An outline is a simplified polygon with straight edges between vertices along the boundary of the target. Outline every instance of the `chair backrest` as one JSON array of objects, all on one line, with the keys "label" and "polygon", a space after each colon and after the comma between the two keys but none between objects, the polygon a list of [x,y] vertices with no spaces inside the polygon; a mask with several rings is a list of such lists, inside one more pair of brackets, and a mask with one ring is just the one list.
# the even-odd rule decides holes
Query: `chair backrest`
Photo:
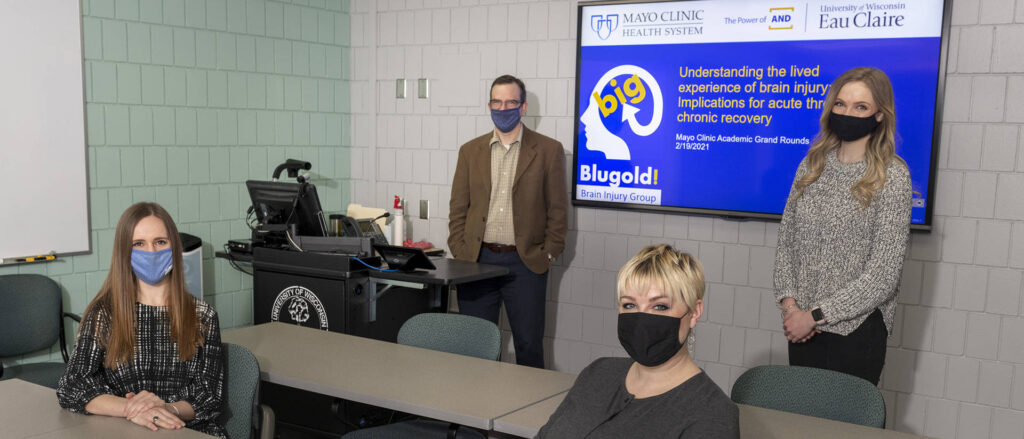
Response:
[{"label": "chair backrest", "polygon": [[414,316],[405,322],[400,329],[397,338],[399,344],[408,345],[491,360],[497,360],[500,352],[500,331],[494,323],[480,318],[458,314],[436,313],[422,313]]},{"label": "chair backrest", "polygon": [[35,274],[13,274],[0,276],[0,357],[21,355],[51,347],[57,342],[60,335],[62,311],[60,286],[47,276]]},{"label": "chair backrest", "polygon": [[884,428],[885,418],[885,406],[883,398],[876,387],[862,378],[830,370],[807,367],[778,365],[756,366],[745,372],[736,380],[731,392],[733,402],[879,428]]},{"label": "chair backrest", "polygon": [[250,439],[253,429],[253,421],[254,411],[257,405],[257,396],[259,380],[259,366],[255,357],[249,350],[242,346],[229,343],[223,343],[222,348],[224,352],[225,385],[224,406],[218,421],[224,426],[229,439]]}]

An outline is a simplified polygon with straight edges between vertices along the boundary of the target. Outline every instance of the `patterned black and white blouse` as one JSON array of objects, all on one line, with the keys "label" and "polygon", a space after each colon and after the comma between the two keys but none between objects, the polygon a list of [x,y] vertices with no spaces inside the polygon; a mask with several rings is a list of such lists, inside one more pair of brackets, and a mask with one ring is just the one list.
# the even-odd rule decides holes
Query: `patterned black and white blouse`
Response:
[{"label": "patterned black and white blouse", "polygon": [[110,394],[122,397],[129,392],[150,391],[167,402],[186,401],[193,406],[196,418],[186,423],[186,427],[212,435],[226,437],[223,427],[216,422],[222,408],[224,372],[218,316],[213,308],[201,300],[196,300],[196,310],[204,343],[193,358],[183,362],[179,361],[178,344],[170,340],[170,324],[167,308],[136,303],[136,348],[133,362],[110,370],[103,366],[105,350],[99,339],[108,333],[110,316],[106,310],[98,309],[84,316],[74,350],[65,372],[58,384],[57,394],[60,406],[71,411],[88,414],[84,406],[99,395]]}]

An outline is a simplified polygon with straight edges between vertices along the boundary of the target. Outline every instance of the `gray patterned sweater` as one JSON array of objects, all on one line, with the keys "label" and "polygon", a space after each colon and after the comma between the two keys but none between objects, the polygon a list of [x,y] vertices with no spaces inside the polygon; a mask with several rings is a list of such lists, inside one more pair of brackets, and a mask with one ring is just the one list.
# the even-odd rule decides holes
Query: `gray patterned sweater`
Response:
[{"label": "gray patterned sweater", "polygon": [[[828,321],[818,329],[846,336],[855,330],[876,307],[881,310],[887,330],[891,334],[898,287],[909,237],[912,186],[908,169],[902,160],[893,160],[887,168],[887,180],[883,188],[876,192],[865,209],[849,190],[866,172],[866,161],[845,165],[833,151],[827,155],[825,167],[818,180],[807,187],[801,197],[794,199],[795,191],[791,190],[780,224],[774,276],[777,303],[786,297],[794,298],[801,309],[806,310],[819,306]],[[807,173],[805,158],[798,168],[794,182]]]}]

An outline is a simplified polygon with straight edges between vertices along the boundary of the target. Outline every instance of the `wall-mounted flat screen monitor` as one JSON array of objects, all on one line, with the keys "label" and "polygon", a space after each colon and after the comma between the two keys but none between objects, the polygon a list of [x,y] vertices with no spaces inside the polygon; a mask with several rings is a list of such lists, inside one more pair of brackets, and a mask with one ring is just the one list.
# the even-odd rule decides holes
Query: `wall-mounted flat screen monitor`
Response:
[{"label": "wall-mounted flat screen monitor", "polygon": [[913,182],[912,228],[930,229],[945,61],[949,5],[942,0],[907,0],[767,2],[756,0],[613,2],[580,2],[579,7],[573,185],[573,201],[575,205],[777,219],[782,214],[797,167],[815,138],[830,83],[843,72],[862,65],[885,71],[893,85],[897,123],[897,154],[907,162]]}]

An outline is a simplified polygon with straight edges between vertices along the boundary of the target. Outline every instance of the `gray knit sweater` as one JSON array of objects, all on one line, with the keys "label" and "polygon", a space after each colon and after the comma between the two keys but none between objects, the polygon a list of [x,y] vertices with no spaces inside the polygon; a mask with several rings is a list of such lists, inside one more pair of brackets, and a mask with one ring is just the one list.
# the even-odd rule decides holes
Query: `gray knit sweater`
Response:
[{"label": "gray knit sweater", "polygon": [[[866,172],[866,162],[846,164],[839,161],[836,152],[828,153],[823,172],[817,180],[806,188],[798,199],[792,188],[780,223],[774,275],[777,302],[792,296],[803,311],[819,306],[828,322],[818,329],[846,336],[855,330],[876,307],[881,310],[886,327],[891,335],[898,287],[909,237],[912,186],[908,169],[902,160],[893,160],[887,168],[887,180],[883,188],[876,192],[865,209],[849,190]],[[806,158],[798,168],[794,182],[807,173]]]}]

